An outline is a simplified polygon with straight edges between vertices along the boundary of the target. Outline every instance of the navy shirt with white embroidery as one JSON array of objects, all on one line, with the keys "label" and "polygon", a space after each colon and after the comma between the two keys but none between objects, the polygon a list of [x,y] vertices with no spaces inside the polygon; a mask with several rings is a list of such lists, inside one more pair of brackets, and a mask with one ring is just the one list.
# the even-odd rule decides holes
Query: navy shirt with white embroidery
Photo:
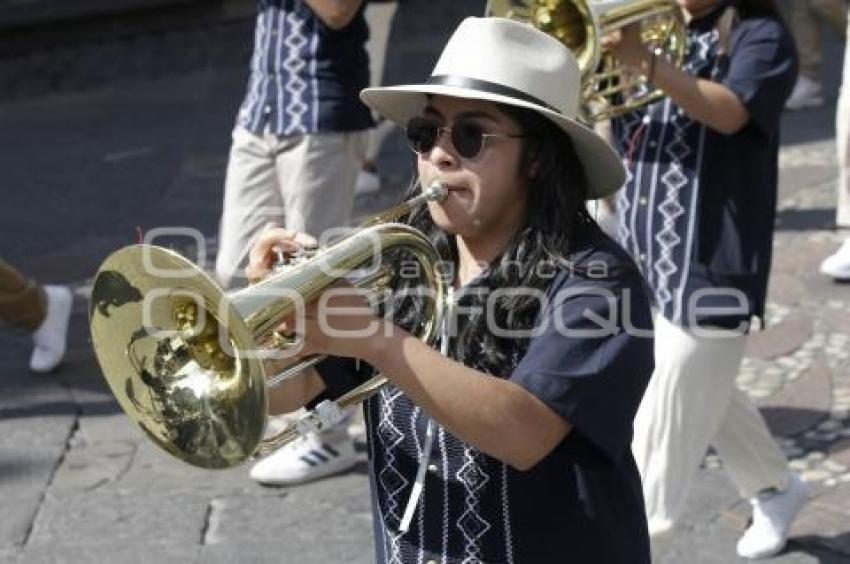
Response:
[{"label": "navy shirt with white embroidery", "polygon": [[327,27],[303,0],[259,0],[254,48],[247,92],[237,117],[237,124],[256,134],[268,131],[279,136],[363,130],[372,126],[371,113],[359,99],[359,91],[369,85],[369,61],[365,46],[369,34],[364,15],[365,1],[347,27],[337,30]]},{"label": "navy shirt with white embroidery", "polygon": [[[439,562],[640,564],[649,562],[649,547],[640,478],[631,452],[632,422],[653,367],[652,339],[646,333],[651,324],[649,306],[639,272],[621,248],[601,234],[570,257],[577,268],[561,270],[553,277],[538,326],[541,334],[517,342],[503,373],[540,399],[573,426],[571,433],[549,454],[529,471],[519,471],[473,448],[435,422],[433,446],[422,495],[407,533],[398,532],[423,453],[429,417],[399,389],[388,385],[365,404],[377,563]],[[330,359],[318,368],[333,398],[349,386],[354,363],[348,359]],[[578,274],[578,269],[589,266],[587,274]],[[476,368],[474,359],[463,362]]]},{"label": "navy shirt with white embroidery", "polygon": [[780,116],[796,77],[795,50],[789,34],[778,21],[762,17],[740,20],[730,35],[728,58],[718,56],[719,35],[716,24],[723,8],[689,24],[685,71],[695,76],[720,82],[738,96],[751,116],[749,122],[736,134],[724,135],[694,120],[668,97],[613,122],[614,139],[627,169],[627,182],[617,197],[618,239],[638,263],[651,289],[655,305],[666,318],[682,326],[709,324],[735,328],[756,316],[763,317],[770,266],[777,191],[777,164]]}]

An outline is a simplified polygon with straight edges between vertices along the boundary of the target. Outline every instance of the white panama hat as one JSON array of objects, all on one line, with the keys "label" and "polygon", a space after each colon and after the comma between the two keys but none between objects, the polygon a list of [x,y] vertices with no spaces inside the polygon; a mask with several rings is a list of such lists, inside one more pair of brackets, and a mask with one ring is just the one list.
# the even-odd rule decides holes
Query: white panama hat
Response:
[{"label": "white panama hat", "polygon": [[494,102],[533,110],[552,121],[570,137],[589,183],[590,199],[602,198],[618,190],[624,183],[625,173],[621,160],[606,142],[589,128],[577,122],[581,81],[579,69],[572,53],[556,39],[530,25],[502,18],[468,17],[461,23],[446,45],[428,81],[423,84],[368,88],[359,94],[363,102],[384,116],[403,126],[410,118],[421,115],[427,104],[428,95],[440,95]]}]

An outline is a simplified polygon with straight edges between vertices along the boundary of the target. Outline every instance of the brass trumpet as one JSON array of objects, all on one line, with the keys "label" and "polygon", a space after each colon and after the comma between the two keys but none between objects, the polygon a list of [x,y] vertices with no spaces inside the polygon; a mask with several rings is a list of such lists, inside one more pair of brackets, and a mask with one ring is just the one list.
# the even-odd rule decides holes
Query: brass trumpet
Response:
[{"label": "brass trumpet", "polygon": [[[133,245],[116,251],[102,264],[94,280],[90,310],[90,325],[94,348],[105,379],[123,410],[158,446],[187,463],[204,468],[229,468],[257,454],[269,453],[308,430],[318,430],[339,420],[343,411],[372,395],[387,382],[378,375],[333,402],[324,402],[296,423],[272,437],[263,438],[268,416],[268,389],[318,361],[320,357],[305,359],[274,378],[269,378],[264,361],[269,351],[264,347],[281,321],[292,313],[298,302],[309,303],[342,278],[388,252],[402,248],[411,253],[430,292],[425,296],[425,317],[418,337],[430,343],[437,335],[443,311],[444,286],[435,269],[440,256],[422,232],[392,221],[427,201],[444,199],[447,189],[436,182],[422,194],[378,216],[356,232],[298,264],[286,268],[254,286],[227,295],[201,268],[174,251],[151,245]],[[358,285],[375,283],[375,276]]]},{"label": "brass trumpet", "polygon": [[651,87],[642,76],[631,73],[609,52],[602,47],[602,38],[614,31],[634,23],[640,23],[642,43],[650,50],[678,66],[683,63],[687,41],[687,33],[682,13],[675,0],[489,0],[485,14],[526,22],[554,37],[566,45],[576,57],[582,76],[582,118],[589,123],[602,121],[628,113],[663,96],[662,92]]}]

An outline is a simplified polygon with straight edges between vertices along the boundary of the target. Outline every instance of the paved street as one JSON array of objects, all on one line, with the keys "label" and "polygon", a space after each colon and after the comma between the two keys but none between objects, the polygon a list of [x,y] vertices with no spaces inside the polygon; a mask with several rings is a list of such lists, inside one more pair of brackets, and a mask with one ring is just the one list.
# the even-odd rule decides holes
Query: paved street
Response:
[{"label": "paved street", "polygon": [[[106,255],[157,226],[197,227],[214,249],[230,130],[243,89],[252,33],[250,20],[231,19],[212,26],[168,29],[98,41],[94,39],[0,59],[0,158],[3,202],[0,206],[0,255],[42,281],[71,284],[77,293],[67,361],[53,376],[33,376],[27,370],[30,347],[28,336],[0,327],[0,563],[213,562],[372,562],[372,538],[364,445],[360,444],[361,463],[348,474],[297,488],[263,488],[247,479],[247,466],[225,471],[201,471],[175,461],[150,444],[115,405],[94,359],[88,333],[87,300],[93,273]],[[786,115],[781,163],[780,211],[767,328],[753,338],[738,380],[758,402],[793,465],[811,485],[814,497],[799,519],[787,551],[766,563],[850,563],[850,285],[832,283],[818,274],[817,266],[842,242],[833,225],[835,190],[834,108],[842,48],[830,39],[826,55],[827,107]],[[738,499],[716,458],[709,454],[689,504],[685,526],[655,545],[657,563],[737,563],[733,548],[748,519],[748,504]],[[416,78],[410,74],[428,69],[436,40],[437,17],[453,20],[463,9],[454,7],[436,15],[406,2],[396,34],[406,37],[404,47],[388,55],[387,77],[393,81]],[[394,201],[408,179],[409,158],[397,138],[389,139],[381,161],[386,191],[356,200],[359,216],[379,209]],[[189,242],[174,238],[159,243],[186,248]]]}]

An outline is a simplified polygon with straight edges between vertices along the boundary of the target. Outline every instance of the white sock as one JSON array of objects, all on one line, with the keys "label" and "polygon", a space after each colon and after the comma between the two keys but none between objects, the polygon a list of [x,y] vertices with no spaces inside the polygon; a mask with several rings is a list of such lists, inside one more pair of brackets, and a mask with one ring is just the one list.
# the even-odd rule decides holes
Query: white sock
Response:
[{"label": "white sock", "polygon": [[73,295],[69,289],[63,286],[45,286],[44,288],[47,299],[47,312],[44,320],[41,325],[32,335],[34,347],[30,362],[30,369],[35,372],[44,373],[53,370],[63,359],[66,348],[66,341],[68,325],[72,307]]}]

